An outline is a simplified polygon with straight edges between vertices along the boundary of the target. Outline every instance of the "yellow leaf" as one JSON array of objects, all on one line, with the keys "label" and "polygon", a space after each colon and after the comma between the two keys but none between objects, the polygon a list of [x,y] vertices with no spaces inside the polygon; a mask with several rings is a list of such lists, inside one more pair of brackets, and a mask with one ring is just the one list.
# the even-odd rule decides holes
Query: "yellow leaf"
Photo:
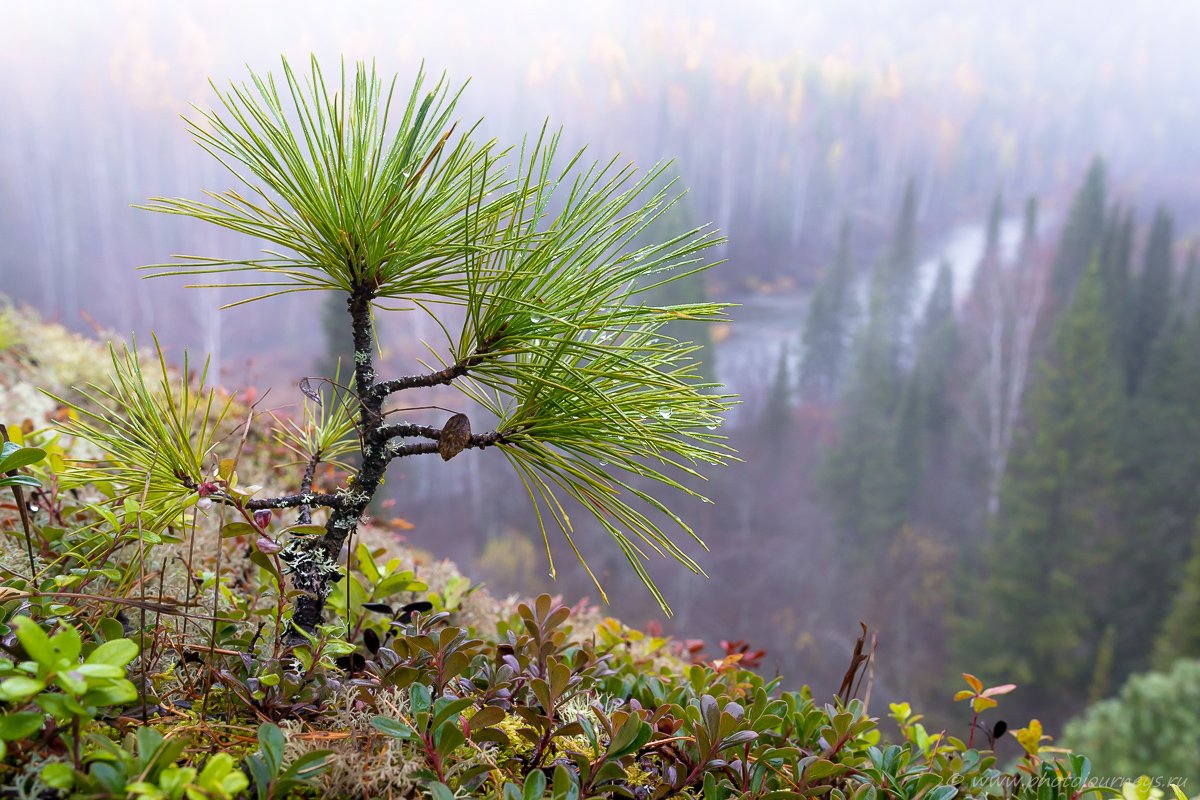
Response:
[{"label": "yellow leaf", "polygon": [[982,693],[983,688],[983,684],[977,677],[969,673],[963,673],[962,676],[966,682],[969,684],[976,694]]},{"label": "yellow leaf", "polygon": [[983,711],[998,705],[997,701],[987,697],[979,696],[973,700],[972,705],[973,709],[977,714]]},{"label": "yellow leaf", "polygon": [[233,473],[236,466],[236,460],[231,458],[227,458],[225,459],[221,459],[218,466],[218,474],[220,478],[226,481],[229,481]]},{"label": "yellow leaf", "polygon": [[1027,727],[1016,730],[1012,732],[1024,750],[1031,756],[1036,757],[1040,749],[1041,742],[1048,737],[1044,737],[1042,726],[1039,720],[1035,719],[1030,721]]},{"label": "yellow leaf", "polygon": [[954,701],[957,702],[965,699],[969,699],[975,697],[975,693],[969,690],[961,690],[954,695]]}]

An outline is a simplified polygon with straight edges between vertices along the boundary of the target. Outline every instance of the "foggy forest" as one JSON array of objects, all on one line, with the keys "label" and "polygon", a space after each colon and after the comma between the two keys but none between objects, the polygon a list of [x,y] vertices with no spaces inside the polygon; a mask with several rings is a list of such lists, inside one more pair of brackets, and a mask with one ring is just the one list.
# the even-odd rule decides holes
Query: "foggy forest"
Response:
[{"label": "foggy forest", "polygon": [[[321,380],[351,374],[363,348],[348,334],[345,296],[304,290],[225,309],[255,292],[151,275],[180,255],[252,260],[269,245],[185,213],[151,214],[135,206],[234,186],[226,164],[195,146],[181,120],[215,105],[228,83],[319,61],[331,85],[361,62],[398,81],[396,105],[422,67],[433,82],[468,83],[454,111],[477,139],[510,142],[522,157],[542,129],[563,130],[559,150],[660,170],[648,189],[682,193],[627,244],[635,251],[694,228],[722,237],[703,256],[712,266],[646,289],[639,302],[672,307],[729,303],[716,321],[670,320],[656,335],[696,343],[698,401],[729,397],[718,434],[731,457],[694,467],[703,499],[632,478],[696,532],[680,544],[705,575],[654,557],[640,578],[597,517],[571,513],[575,556],[555,539],[552,577],[524,477],[494,451],[395,462],[362,518],[425,565],[447,559],[494,598],[538,596],[671,640],[678,659],[713,665],[728,656],[784,690],[831,698],[865,645],[866,712],[911,735],[899,703],[922,711],[924,731],[976,739],[976,721],[953,696],[964,674],[1005,691],[987,734],[1002,766],[1020,758],[1039,769],[1037,747],[1007,733],[1035,721],[1057,744],[1090,756],[1096,775],[1155,778],[1155,790],[1195,797],[1200,765],[1200,63],[1193,57],[1200,7],[1187,2],[1110,3],[700,2],[639,4],[293,4],[7,3],[0,17],[0,423],[31,433],[69,415],[33,390],[68,391],[4,365],[45,361],[34,329],[53,324],[86,338],[161,347],[165,364],[216,387],[266,420],[299,418]],[[375,311],[374,367],[382,375],[441,368],[437,348],[473,318],[461,308],[426,314],[418,302],[405,311]],[[487,405],[444,381],[401,410],[408,424],[441,429],[448,412],[465,412],[481,432]],[[15,548],[4,585],[29,572],[16,505],[0,522]],[[321,464],[306,490],[333,493],[352,462]],[[432,798],[475,793],[471,780],[438,772]],[[658,796],[701,796],[702,769],[691,790],[665,770]],[[58,776],[60,796],[116,796]],[[589,785],[580,766],[582,794],[651,797],[651,793]],[[62,528],[46,500],[28,524]],[[253,724],[290,719],[260,704]],[[560,780],[548,757],[540,785]],[[90,774],[75,741],[74,772]]]}]

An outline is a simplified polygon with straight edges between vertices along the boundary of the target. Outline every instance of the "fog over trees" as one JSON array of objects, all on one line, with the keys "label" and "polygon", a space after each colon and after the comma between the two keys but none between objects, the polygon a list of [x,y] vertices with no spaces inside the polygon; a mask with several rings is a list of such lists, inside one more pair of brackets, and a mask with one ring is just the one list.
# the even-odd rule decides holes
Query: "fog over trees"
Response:
[{"label": "fog over trees", "polygon": [[[833,691],[864,619],[879,635],[877,696],[916,700],[935,722],[948,712],[947,677],[963,670],[1022,686],[1009,705],[1039,711],[1054,726],[1116,691],[1130,674],[1200,654],[1200,538],[1200,280],[1196,241],[1200,212],[1200,63],[1192,54],[1200,7],[1187,3],[1108,4],[891,1],[872,4],[680,3],[431,7],[363,3],[332,13],[322,4],[121,4],[130,14],[64,2],[8,6],[0,41],[0,294],[76,329],[159,335],[170,357],[209,352],[225,386],[270,393],[267,405],[285,410],[299,398],[292,375],[328,375],[350,343],[327,337],[329,309],[313,294],[288,295],[226,317],[211,294],[186,292],[179,281],[142,281],[130,268],[163,260],[165,254],[255,253],[237,238],[129,207],[150,197],[229,189],[234,180],[182,136],[185,100],[210,105],[209,75],[220,85],[289,59],[375,59],[383,74],[429,71],[472,82],[461,107],[497,135],[564,125],[564,150],[580,143],[649,166],[667,158],[687,197],[660,223],[666,230],[711,222],[729,238],[706,276],[671,286],[672,303],[707,297],[741,304],[711,335],[679,322],[678,335],[703,338],[706,370],[741,395],[728,431],[743,460],[711,480],[712,505],[679,506],[711,551],[694,553],[710,580],[666,564],[652,572],[676,614],[668,620],[585,523],[578,539],[622,618],[655,619],[679,637],[748,640],[785,674]],[[405,464],[391,476],[373,513],[433,555],[453,558],[499,591],[553,590],[569,602],[595,594],[585,573],[564,562],[554,583],[526,534],[534,524],[521,487],[502,465],[482,456],[433,470]],[[441,332],[422,314],[381,319],[381,361],[397,370],[424,357]],[[438,402],[456,411],[468,401],[448,389]]]}]

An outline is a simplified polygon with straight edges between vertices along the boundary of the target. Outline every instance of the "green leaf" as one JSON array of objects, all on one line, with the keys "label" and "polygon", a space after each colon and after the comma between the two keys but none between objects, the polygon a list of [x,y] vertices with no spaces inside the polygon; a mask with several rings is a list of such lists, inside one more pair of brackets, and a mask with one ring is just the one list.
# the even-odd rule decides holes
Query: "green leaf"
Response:
[{"label": "green leaf", "polygon": [[288,533],[295,535],[323,535],[326,531],[325,527],[321,525],[306,525],[300,524],[283,528],[279,534]]},{"label": "green leaf", "polygon": [[608,758],[617,759],[635,752],[648,741],[653,734],[653,729],[636,716],[630,715],[614,734],[608,749]]},{"label": "green leaf", "polygon": [[259,726],[257,734],[260,750],[271,775],[278,775],[282,766],[286,740],[284,733],[278,726],[271,723],[264,723]]},{"label": "green leaf", "polygon": [[15,625],[17,638],[31,659],[47,669],[52,669],[56,663],[56,654],[48,636],[38,624],[28,617],[24,616],[18,616],[10,624]]},{"label": "green leaf", "polygon": [[929,792],[927,796],[927,800],[952,800],[958,792],[958,788],[954,786],[945,785],[936,787]]},{"label": "green leaf", "polygon": [[441,758],[448,759],[461,746],[465,743],[466,738],[460,726],[453,722],[448,722],[436,728],[436,733],[434,738],[436,750]]},{"label": "green leaf", "polygon": [[758,738],[757,732],[750,730],[741,730],[733,733],[723,739],[721,743],[720,749],[723,750],[740,745]]},{"label": "green leaf", "polygon": [[221,530],[221,538],[231,538],[239,536],[250,535],[258,536],[260,530],[253,525],[243,521],[234,521],[223,526]]},{"label": "green leaf", "polygon": [[138,645],[130,639],[116,639],[105,642],[92,651],[84,661],[88,664],[105,664],[117,667],[124,667],[137,657],[139,650]]},{"label": "green leaf", "polygon": [[38,462],[45,458],[46,452],[40,448],[30,447],[19,447],[8,451],[0,459],[0,473],[4,473],[22,468]]},{"label": "green leaf", "polygon": [[841,765],[825,759],[816,759],[808,764],[804,771],[804,776],[806,780],[811,781],[819,780],[845,771],[845,767]]},{"label": "green leaf", "polygon": [[486,706],[473,714],[468,721],[468,728],[471,732],[472,736],[478,731],[484,728],[496,725],[502,721],[506,716],[505,711],[497,706]]},{"label": "green leaf", "polygon": [[311,751],[304,754],[291,763],[284,774],[301,782],[307,782],[324,770],[328,758],[332,755],[332,751],[323,750],[319,751]]},{"label": "green leaf", "polygon": [[22,703],[45,689],[46,685],[44,681],[24,676],[14,676],[0,682],[0,700],[12,703]]},{"label": "green leaf", "polygon": [[371,725],[381,732],[398,739],[406,740],[415,736],[415,733],[411,727],[404,723],[394,719],[380,715],[377,715],[371,718]]},{"label": "green leaf", "polygon": [[70,765],[60,762],[53,762],[44,766],[40,774],[41,781],[51,788],[66,791],[70,790],[74,784],[74,771]]},{"label": "green leaf", "polygon": [[44,715],[36,712],[22,712],[18,713],[11,713],[0,716],[0,740],[11,741],[26,738],[41,730],[44,724]]},{"label": "green leaf", "polygon": [[250,755],[243,762],[250,774],[258,800],[267,800],[271,787],[273,776],[260,755]]},{"label": "green leaf", "polygon": [[133,702],[138,699],[138,692],[132,682],[123,679],[111,681],[105,685],[90,687],[82,699],[83,703],[94,706],[106,706],[121,705]]},{"label": "green leaf", "polygon": [[552,783],[552,794],[553,800],[579,800],[579,786],[573,774],[563,764],[557,764],[554,769]]},{"label": "green leaf", "polygon": [[59,663],[65,662],[73,665],[78,661],[82,647],[82,643],[79,633],[74,626],[67,624],[62,626],[58,632],[50,638],[50,644],[54,649]]},{"label": "green leaf", "polygon": [[431,694],[429,688],[422,684],[414,684],[410,689],[410,704],[414,715],[430,711],[431,706]]},{"label": "green leaf", "polygon": [[546,776],[541,770],[535,769],[530,771],[526,777],[523,790],[523,800],[542,800],[546,787]]},{"label": "green leaf", "polygon": [[124,637],[124,628],[118,619],[107,617],[100,620],[98,624],[99,633],[104,641],[109,641]]},{"label": "green leaf", "polygon": [[16,475],[12,476],[0,476],[0,488],[4,488],[20,486],[36,489],[41,487],[41,483],[37,478],[27,475]]},{"label": "green leaf", "polygon": [[472,705],[473,701],[469,698],[463,698],[455,700],[448,700],[444,698],[440,698],[434,707],[435,711],[433,718],[432,725],[436,728],[441,726],[445,722],[457,719],[461,712]]},{"label": "green leaf", "polygon": [[110,679],[115,678],[123,678],[125,675],[125,669],[114,665],[106,664],[85,663],[76,667],[73,671],[86,677]]}]

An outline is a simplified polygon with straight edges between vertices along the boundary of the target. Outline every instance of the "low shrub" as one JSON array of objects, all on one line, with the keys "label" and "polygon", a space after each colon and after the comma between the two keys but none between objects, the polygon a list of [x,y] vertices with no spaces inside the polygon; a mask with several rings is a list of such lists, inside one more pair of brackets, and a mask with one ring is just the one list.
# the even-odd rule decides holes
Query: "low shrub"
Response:
[{"label": "low shrub", "polygon": [[1147,673],[1131,676],[1115,697],[1097,703],[1066,726],[1063,741],[1070,746],[1090,755],[1096,760],[1098,774],[1116,777],[1147,773],[1171,778],[1188,786],[1200,785],[1200,660],[1180,659],[1168,671]]}]

